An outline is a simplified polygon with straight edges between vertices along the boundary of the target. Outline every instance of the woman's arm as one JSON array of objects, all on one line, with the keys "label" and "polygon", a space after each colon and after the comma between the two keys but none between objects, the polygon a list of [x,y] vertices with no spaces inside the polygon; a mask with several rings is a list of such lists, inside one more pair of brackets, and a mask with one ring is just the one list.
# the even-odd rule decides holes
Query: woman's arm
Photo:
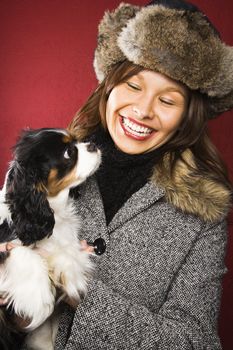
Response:
[{"label": "woman's arm", "polygon": [[[174,277],[165,300],[158,313],[152,313],[142,305],[136,305],[124,298],[100,280],[92,281],[86,299],[78,308],[74,317],[73,326],[68,343],[71,349],[129,349],[153,349],[166,350],[177,349],[216,350],[221,348],[217,334],[217,320],[219,309],[222,277],[226,270],[224,264],[226,237],[226,224],[222,223],[207,226],[201,234],[186,257],[179,271]],[[62,349],[58,346],[63,342],[58,335],[57,344],[57,349]]]}]

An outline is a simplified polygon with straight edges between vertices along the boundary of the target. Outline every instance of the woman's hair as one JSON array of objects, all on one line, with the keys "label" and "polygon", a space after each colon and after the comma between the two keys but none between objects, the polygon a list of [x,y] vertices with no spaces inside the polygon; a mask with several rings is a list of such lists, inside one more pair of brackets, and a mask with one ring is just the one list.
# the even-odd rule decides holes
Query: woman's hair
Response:
[{"label": "woman's hair", "polygon": [[[232,191],[232,186],[229,180],[226,167],[216,148],[209,138],[208,133],[209,102],[208,97],[198,91],[188,89],[188,100],[186,112],[179,128],[170,140],[166,144],[162,146],[161,159],[157,166],[163,167],[163,156],[166,152],[170,154],[170,169],[171,175],[177,160],[185,161],[182,157],[182,152],[186,149],[190,148],[194,156],[195,164],[195,168],[192,168],[190,164],[187,164],[195,174],[200,172],[205,176],[207,176],[221,183]],[[106,106],[109,95],[115,86],[126,81],[134,75],[145,69],[126,60],[116,64],[90,97],[81,109],[77,113],[67,128],[76,133],[79,139],[83,140],[94,132],[101,123],[106,130]]]}]

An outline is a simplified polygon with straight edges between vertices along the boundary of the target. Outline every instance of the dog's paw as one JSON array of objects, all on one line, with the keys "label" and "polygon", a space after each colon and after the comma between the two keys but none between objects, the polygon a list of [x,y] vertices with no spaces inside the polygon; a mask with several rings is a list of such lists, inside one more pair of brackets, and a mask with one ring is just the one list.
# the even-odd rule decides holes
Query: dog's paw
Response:
[{"label": "dog's paw", "polygon": [[68,297],[75,300],[80,301],[87,291],[87,285],[94,268],[93,264],[90,258],[90,254],[84,251],[75,249],[72,253],[72,248],[69,248],[69,251],[61,253],[56,256],[50,257],[49,261],[49,265],[51,268],[52,273],[51,277],[57,287],[61,289]]}]

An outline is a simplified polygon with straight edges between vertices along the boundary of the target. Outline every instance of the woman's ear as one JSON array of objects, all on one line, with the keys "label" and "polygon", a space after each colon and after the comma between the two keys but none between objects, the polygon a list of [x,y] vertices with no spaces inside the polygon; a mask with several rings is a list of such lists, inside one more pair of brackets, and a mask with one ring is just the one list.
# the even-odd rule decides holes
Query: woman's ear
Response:
[{"label": "woman's ear", "polygon": [[41,186],[36,185],[38,180],[36,177],[36,173],[32,168],[27,170],[19,165],[17,162],[14,162],[9,173],[6,189],[6,201],[9,207],[11,214],[13,229],[16,236],[21,240],[24,245],[29,245],[34,243],[39,240],[51,235],[54,227],[55,221],[53,212],[49,205],[46,194],[46,190]]}]

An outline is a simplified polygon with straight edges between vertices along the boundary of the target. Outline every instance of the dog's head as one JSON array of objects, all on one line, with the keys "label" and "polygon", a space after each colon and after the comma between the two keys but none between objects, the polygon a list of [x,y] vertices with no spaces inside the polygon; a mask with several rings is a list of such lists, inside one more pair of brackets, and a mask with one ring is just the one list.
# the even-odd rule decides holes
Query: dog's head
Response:
[{"label": "dog's head", "polygon": [[74,135],[63,129],[39,129],[35,130],[27,130],[23,132],[14,149],[14,159],[9,170],[6,185],[6,201],[10,210],[14,229],[17,236],[26,246],[51,234],[54,226],[54,217],[53,212],[46,197],[56,197],[62,190],[73,188],[81,183],[97,169],[100,163],[100,152],[94,144],[88,143],[79,143]]}]

